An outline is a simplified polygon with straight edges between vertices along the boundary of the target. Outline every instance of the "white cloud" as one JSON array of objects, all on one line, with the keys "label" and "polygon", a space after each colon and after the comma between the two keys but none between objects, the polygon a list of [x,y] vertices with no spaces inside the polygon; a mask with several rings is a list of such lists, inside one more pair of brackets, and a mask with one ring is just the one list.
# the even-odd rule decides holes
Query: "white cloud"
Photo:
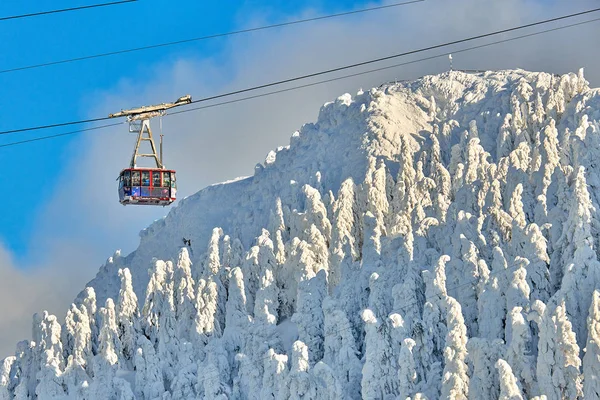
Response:
[{"label": "white cloud", "polygon": [[33,314],[43,309],[62,313],[73,299],[74,287],[82,287],[88,279],[92,270],[89,257],[95,250],[91,245],[75,241],[71,237],[69,242],[53,241],[51,253],[47,254],[48,261],[42,263],[34,269],[17,269],[8,251],[0,243],[0,305],[0,355],[4,356],[13,354],[18,341],[31,337],[32,319]]},{"label": "white cloud", "polygon": [[[217,59],[185,59],[153,65],[143,75],[155,77],[144,83],[131,75],[106,91],[92,93],[82,102],[89,106],[91,116],[106,115],[119,109],[168,101],[189,93],[198,98],[396,53],[588,8],[593,1],[553,2],[524,0],[491,1],[465,0],[451,1],[429,0],[423,3],[339,19],[328,20],[234,37],[224,41],[224,49]],[[39,244],[35,253],[40,262],[26,272],[16,271],[5,250],[1,253],[0,282],[9,282],[3,295],[4,304],[21,304],[0,313],[0,342],[10,344],[0,349],[14,348],[15,339],[28,337],[32,312],[48,308],[62,317],[66,306],[83,287],[83,282],[92,278],[99,265],[118,247],[128,253],[136,247],[138,231],[170,210],[161,208],[124,207],[118,204],[115,179],[120,169],[128,165],[134,140],[124,126],[84,134],[73,146],[72,166],[38,219],[38,230],[32,240]],[[209,184],[252,173],[255,164],[262,161],[269,150],[289,142],[289,136],[305,122],[315,121],[320,105],[345,92],[355,93],[359,88],[369,88],[390,80],[416,78],[424,74],[443,72],[448,68],[447,57],[255,100],[164,118],[165,164],[179,171],[180,194],[188,195]],[[590,25],[460,54],[454,57],[455,67],[470,69],[518,67],[560,73],[575,71],[581,66],[594,66],[598,60],[595,41],[600,32],[600,22]],[[259,9],[255,15],[243,16],[249,27],[265,23]],[[383,63],[387,65],[442,53],[443,49]],[[600,72],[590,67],[585,74],[594,85],[600,83]],[[368,66],[309,80],[314,81],[372,68]],[[481,41],[453,47],[457,49],[485,42]]]}]

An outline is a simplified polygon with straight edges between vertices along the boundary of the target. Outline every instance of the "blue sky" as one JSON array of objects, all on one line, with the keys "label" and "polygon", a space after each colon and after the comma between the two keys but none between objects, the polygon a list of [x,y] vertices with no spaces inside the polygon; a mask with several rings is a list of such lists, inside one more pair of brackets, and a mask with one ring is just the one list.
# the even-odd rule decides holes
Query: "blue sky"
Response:
[{"label": "blue sky", "polygon": [[[320,13],[344,11],[363,5],[365,1],[312,1],[292,2],[280,0],[203,2],[183,0],[176,3],[154,0],[141,0],[135,3],[0,22],[0,55],[0,70],[176,40],[233,30],[248,26],[245,15],[261,15],[264,23],[277,22],[308,8]],[[29,70],[0,74],[0,111],[0,130],[4,130],[95,117],[86,106],[94,104],[94,95],[106,91],[127,80],[142,81],[153,77],[155,64],[166,63],[182,57],[209,57],[218,60],[226,43],[226,38],[203,41]],[[17,260],[27,261],[39,209],[54,192],[58,179],[65,179],[64,170],[86,140],[74,135],[58,139],[11,147],[0,148],[0,160],[6,169],[0,176],[0,186],[10,189],[11,196],[4,196],[2,202],[3,217],[0,226],[0,239],[14,254]],[[4,1],[0,3],[0,16],[16,15],[58,8],[57,2],[45,0],[33,2]],[[59,133],[76,129],[69,127],[8,135],[0,138],[0,144],[47,134]],[[83,1],[60,1],[60,8],[91,4]],[[123,107],[133,107],[139,104],[114,104],[114,112]],[[105,195],[113,199],[116,195],[112,192]],[[84,135],[103,135],[99,132]],[[129,159],[123,159],[124,167]]]},{"label": "blue sky", "polygon": [[[553,2],[545,0],[428,0],[419,4],[225,38],[0,75],[0,131],[36,125],[105,116],[120,109],[171,101],[186,93],[198,98],[440,43],[598,6],[596,0]],[[124,207],[118,204],[115,177],[130,160],[134,139],[123,126],[15,147],[0,147],[0,186],[5,188],[0,205],[0,304],[12,305],[0,308],[0,358],[14,351],[14,344],[31,333],[31,315],[45,309],[62,319],[68,306],[117,248],[127,255],[139,245],[139,232],[174,207]],[[0,70],[245,28],[393,2],[398,0],[357,1],[309,0],[297,2],[275,0],[203,2],[187,0],[175,2],[141,0],[136,3],[63,14],[0,22]],[[256,163],[263,161],[270,150],[289,143],[290,136],[305,123],[315,121],[321,105],[345,93],[352,94],[391,81],[444,72],[450,65],[445,57],[273,96],[165,118],[165,164],[178,171],[180,199],[211,184],[252,174]],[[600,86],[599,53],[595,51],[600,29],[599,23],[454,55],[454,67],[469,69],[519,68],[557,73],[575,72],[586,66],[586,76],[594,87]],[[86,4],[83,0],[21,2],[8,0],[0,2],[0,17]],[[0,136],[0,144],[73,130],[69,128]],[[388,65],[420,57],[409,57],[376,66]]]}]

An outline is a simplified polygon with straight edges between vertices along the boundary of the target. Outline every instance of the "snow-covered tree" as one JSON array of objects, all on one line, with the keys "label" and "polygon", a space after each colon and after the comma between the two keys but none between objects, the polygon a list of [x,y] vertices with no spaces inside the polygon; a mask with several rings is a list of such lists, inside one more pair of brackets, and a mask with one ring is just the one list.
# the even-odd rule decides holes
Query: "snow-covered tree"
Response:
[{"label": "snow-covered tree", "polygon": [[293,343],[292,359],[287,385],[289,391],[284,398],[289,398],[290,400],[311,399],[317,399],[317,392],[315,380],[309,372],[310,367],[309,366],[308,347],[301,341],[297,341]]},{"label": "snow-covered tree", "polygon": [[503,342],[498,339],[493,340],[478,338],[470,338],[467,343],[468,357],[473,368],[469,383],[469,396],[479,398],[497,398],[500,392],[497,372],[494,367],[495,362],[502,354],[504,349]]},{"label": "snow-covered tree", "polygon": [[444,352],[445,368],[444,366],[441,394],[443,398],[467,399],[469,395],[469,382],[468,369],[466,363],[467,347],[467,333],[460,305],[456,300],[448,296],[446,300],[447,304],[447,322],[448,332],[446,338],[446,345]]},{"label": "snow-covered tree", "polygon": [[133,367],[133,359],[135,354],[137,337],[140,333],[139,320],[140,316],[137,298],[132,285],[132,278],[129,269],[125,268],[118,271],[121,281],[121,288],[119,294],[119,299],[116,306],[118,334],[119,340],[122,346],[123,356],[123,360],[129,368]]},{"label": "snow-covered tree", "polygon": [[405,399],[414,395],[416,387],[419,377],[416,370],[415,361],[413,354],[413,350],[416,345],[415,341],[411,339],[404,339],[401,348],[398,364],[399,370],[398,369],[399,389],[399,398]]},{"label": "snow-covered tree", "polygon": [[501,400],[525,400],[518,385],[518,382],[513,374],[512,370],[509,364],[505,361],[499,358],[495,365],[498,371],[499,376],[500,390],[500,394],[498,398]]},{"label": "snow-covered tree", "polygon": [[507,338],[507,346],[505,360],[512,366],[512,370],[516,378],[522,385],[526,394],[530,395],[536,392],[535,361],[532,337],[530,327],[521,307],[516,307],[509,311],[508,319],[506,320],[507,330],[510,334]]},{"label": "snow-covered tree", "polygon": [[298,289],[298,298],[296,304],[296,312],[291,319],[298,327],[299,340],[308,345],[310,365],[313,365],[323,358],[324,334],[324,318],[322,304],[324,299],[327,294],[326,285],[326,275],[324,271],[320,271],[314,278],[300,282]]},{"label": "snow-covered tree", "polygon": [[141,398],[150,399],[161,398],[165,391],[163,374],[161,368],[160,360],[157,355],[153,345],[144,335],[138,337],[137,344],[138,347],[134,356],[134,362],[136,370],[135,379],[135,391],[136,397]]},{"label": "snow-covered tree", "polygon": [[12,367],[17,357],[11,356],[13,357],[6,357],[3,361],[2,359],[2,364],[0,368],[0,400],[10,400],[12,396],[9,389],[10,383],[10,375]]},{"label": "snow-covered tree", "polygon": [[34,328],[34,337],[36,340],[36,350],[38,354],[39,363],[41,368],[37,374],[37,384],[35,392],[38,397],[45,398],[58,398],[65,395],[64,384],[62,375],[64,367],[61,338],[61,327],[55,316],[44,312],[42,316],[33,319],[39,321]]},{"label": "snow-covered tree", "polygon": [[288,356],[286,355],[277,354],[273,349],[269,349],[268,353],[264,361],[264,373],[262,381],[262,389],[260,395],[261,398],[266,399],[271,398],[275,399],[282,398],[282,395],[286,390],[285,386],[288,372],[287,366],[288,360]]},{"label": "snow-covered tree", "polygon": [[362,366],[356,346],[350,322],[345,314],[338,306],[337,302],[328,296],[323,302],[324,326],[324,350],[323,361],[328,365],[335,365],[334,369],[337,381],[341,384],[344,398],[354,399],[360,397],[360,383]]},{"label": "snow-covered tree", "polygon": [[541,318],[541,323],[539,335],[537,367],[537,378],[540,389],[550,400],[559,399],[574,399],[582,396],[582,385],[580,371],[581,361],[579,357],[579,349],[571,323],[566,314],[564,301],[557,306],[547,306]]},{"label": "snow-covered tree", "polygon": [[177,337],[181,339],[190,339],[190,330],[193,326],[193,321],[196,315],[195,302],[195,283],[192,277],[191,267],[192,265],[187,249],[183,247],[180,251],[174,273],[174,291],[175,315],[177,319]]},{"label": "snow-covered tree", "polygon": [[211,279],[207,280],[201,279],[198,283],[196,297],[196,308],[197,312],[194,321],[195,331],[199,336],[202,343],[207,343],[209,337],[214,336],[219,336],[221,333],[221,326],[217,318],[218,300],[218,293],[217,284]]},{"label": "snow-covered tree", "polygon": [[588,398],[600,398],[600,293],[597,289],[593,291],[593,296],[587,320],[588,335],[587,342],[583,359],[583,376],[584,374],[583,390],[584,396]]},{"label": "snow-covered tree", "polygon": [[495,246],[493,253],[492,269],[490,274],[483,279],[481,292],[478,297],[478,316],[479,333],[481,337],[489,339],[504,339],[504,322],[506,318],[506,300],[507,264],[501,249]]}]

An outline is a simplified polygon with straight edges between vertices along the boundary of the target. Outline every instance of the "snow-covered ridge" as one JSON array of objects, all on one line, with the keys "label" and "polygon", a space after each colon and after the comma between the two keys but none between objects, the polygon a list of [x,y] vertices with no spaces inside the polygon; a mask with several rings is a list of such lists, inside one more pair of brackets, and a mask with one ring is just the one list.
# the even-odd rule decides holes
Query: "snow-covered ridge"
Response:
[{"label": "snow-covered ridge", "polygon": [[[475,398],[480,399],[546,397],[550,399],[599,398],[600,325],[598,188],[600,181],[600,91],[590,89],[582,73],[561,76],[517,70],[471,74],[452,72],[345,96],[323,106],[317,123],[308,124],[292,136],[290,145],[271,152],[251,177],[209,187],[182,201],[169,215],[142,232],[139,249],[126,257],[114,254],[68,312],[64,326],[47,313],[34,317],[34,341],[19,343],[16,354],[0,365],[0,399],[20,398],[221,399]],[[181,237],[191,238],[191,248],[181,248]]]}]

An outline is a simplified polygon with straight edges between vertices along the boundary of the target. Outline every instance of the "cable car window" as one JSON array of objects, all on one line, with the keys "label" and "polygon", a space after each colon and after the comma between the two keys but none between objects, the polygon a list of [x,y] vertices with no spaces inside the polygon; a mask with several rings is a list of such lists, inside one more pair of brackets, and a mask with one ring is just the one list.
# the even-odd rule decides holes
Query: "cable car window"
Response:
[{"label": "cable car window", "polygon": [[154,171],[152,172],[153,182],[153,186],[156,187],[161,187],[161,172],[159,171]]},{"label": "cable car window", "polygon": [[171,177],[171,186],[172,188],[176,188],[177,187],[176,182],[176,177],[175,172],[172,172]]},{"label": "cable car window", "polygon": [[163,183],[164,187],[170,187],[171,183],[170,176],[170,172],[163,172]]},{"label": "cable car window", "polygon": [[119,189],[123,188],[124,180],[123,175],[120,175],[119,178]]},{"label": "cable car window", "polygon": [[132,171],[132,186],[140,186],[140,172],[138,171]]},{"label": "cable car window", "polygon": [[150,186],[150,172],[148,171],[143,171],[141,172],[142,186]]},{"label": "cable car window", "polygon": [[124,178],[124,186],[128,187],[131,186],[131,171],[125,171],[123,176]]}]

